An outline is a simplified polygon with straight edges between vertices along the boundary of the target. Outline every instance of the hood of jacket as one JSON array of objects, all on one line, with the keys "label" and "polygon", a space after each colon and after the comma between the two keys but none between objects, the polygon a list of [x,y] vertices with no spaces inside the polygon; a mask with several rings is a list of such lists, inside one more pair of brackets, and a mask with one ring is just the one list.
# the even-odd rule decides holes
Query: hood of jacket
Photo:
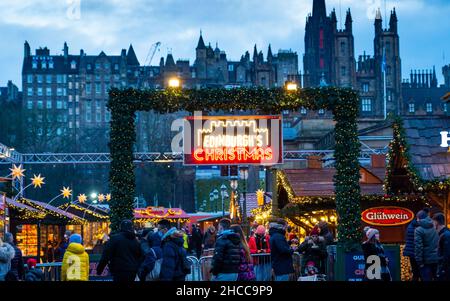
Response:
[{"label": "hood of jacket", "polygon": [[8,261],[13,259],[15,255],[15,251],[13,247],[7,243],[3,243],[3,244],[0,248],[0,262],[8,262]]},{"label": "hood of jacket", "polygon": [[418,225],[426,229],[433,228],[434,226],[432,221],[430,217],[425,217],[427,218],[418,221]]},{"label": "hood of jacket", "polygon": [[150,247],[160,247],[161,245],[161,237],[159,233],[155,233],[153,234],[148,236],[147,240]]},{"label": "hood of jacket", "polygon": [[219,238],[228,239],[234,244],[236,245],[240,243],[240,238],[239,234],[238,234],[231,230],[224,230],[224,231],[220,233]]},{"label": "hood of jacket", "polygon": [[284,236],[286,232],[285,230],[273,227],[272,226],[269,230],[269,235],[272,236],[274,234],[278,233]]},{"label": "hood of jacket", "polygon": [[75,254],[83,254],[85,252],[85,248],[81,244],[73,242],[74,243],[70,243],[67,249],[67,251],[68,251]]}]

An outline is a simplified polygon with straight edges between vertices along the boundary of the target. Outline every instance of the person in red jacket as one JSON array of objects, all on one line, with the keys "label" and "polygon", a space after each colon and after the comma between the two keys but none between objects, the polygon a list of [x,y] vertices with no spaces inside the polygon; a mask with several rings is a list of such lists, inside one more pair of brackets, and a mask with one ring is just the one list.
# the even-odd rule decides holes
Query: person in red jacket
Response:
[{"label": "person in red jacket", "polygon": [[259,225],[256,230],[255,235],[250,237],[248,242],[251,254],[264,253],[270,253],[270,238],[268,234],[266,234],[266,230],[264,226],[263,225]]}]

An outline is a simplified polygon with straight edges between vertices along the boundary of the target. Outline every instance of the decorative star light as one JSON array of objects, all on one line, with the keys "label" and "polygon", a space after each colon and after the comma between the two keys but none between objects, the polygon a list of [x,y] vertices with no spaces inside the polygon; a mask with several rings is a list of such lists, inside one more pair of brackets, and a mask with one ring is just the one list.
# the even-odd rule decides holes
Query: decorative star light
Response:
[{"label": "decorative star light", "polygon": [[63,198],[65,198],[69,199],[69,198],[72,194],[72,190],[68,187],[64,187],[64,185],[62,190],[60,190],[62,194]]},{"label": "decorative star light", "polygon": [[98,196],[98,200],[99,202],[103,202],[105,199],[105,195],[103,194],[99,194]]},{"label": "decorative star light", "polygon": [[76,198],[78,198],[78,202],[80,203],[84,203],[87,199],[87,196],[85,194],[81,194]]},{"label": "decorative star light", "polygon": [[43,184],[45,184],[44,180],[45,178],[46,177],[41,177],[41,174],[37,175],[33,175],[35,176],[32,178],[31,177],[32,183],[34,186],[34,188],[38,188],[37,187],[41,188]]},{"label": "decorative star light", "polygon": [[105,200],[109,202],[111,199],[111,194],[109,193],[105,195],[107,196],[105,198],[107,199]]},{"label": "decorative star light", "polygon": [[22,165],[17,166],[14,164],[13,163],[13,168],[10,168],[12,177],[13,179],[18,178],[20,179],[21,178],[25,175],[24,174],[25,169],[22,168]]}]

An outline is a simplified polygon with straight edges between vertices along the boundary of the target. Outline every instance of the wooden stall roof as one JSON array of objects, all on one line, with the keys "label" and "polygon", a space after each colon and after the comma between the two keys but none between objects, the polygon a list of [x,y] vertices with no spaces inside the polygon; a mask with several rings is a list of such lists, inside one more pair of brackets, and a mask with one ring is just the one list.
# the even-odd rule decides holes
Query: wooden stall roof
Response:
[{"label": "wooden stall roof", "polygon": [[[333,196],[335,195],[333,178],[336,172],[335,168],[326,168],[318,169],[307,168],[303,169],[288,169],[284,171],[296,197],[309,196]],[[367,168],[361,167],[360,172],[365,174],[367,181],[360,181],[361,191],[362,195],[384,195],[383,186],[383,182],[385,175],[385,168]]]},{"label": "wooden stall roof", "polygon": [[85,219],[89,221],[104,221],[109,219],[109,214],[104,210],[100,209],[96,207],[78,203],[78,204],[67,203],[60,206],[59,205],[59,209],[78,216],[79,217]]},{"label": "wooden stall roof", "polygon": [[[32,207],[13,200],[7,197],[5,197],[6,203],[9,206],[14,207],[18,207],[16,208],[27,210],[32,212],[37,213],[40,211]],[[4,210],[4,206],[3,202],[1,203],[0,204],[0,210]]]},{"label": "wooden stall roof", "polygon": [[22,198],[20,201],[22,203],[32,207],[38,210],[46,212],[46,213],[55,217],[62,217],[74,222],[75,223],[82,223],[83,219],[82,218],[56,207],[43,202],[38,201],[29,199]]},{"label": "wooden stall roof", "polygon": [[435,117],[423,117],[405,118],[403,124],[405,131],[406,140],[410,148],[409,153],[413,164],[423,180],[433,180],[441,178],[446,178],[450,177],[450,154],[446,148],[440,147],[441,141],[441,137],[440,132],[450,130],[450,118],[445,116],[439,117],[433,116]]}]

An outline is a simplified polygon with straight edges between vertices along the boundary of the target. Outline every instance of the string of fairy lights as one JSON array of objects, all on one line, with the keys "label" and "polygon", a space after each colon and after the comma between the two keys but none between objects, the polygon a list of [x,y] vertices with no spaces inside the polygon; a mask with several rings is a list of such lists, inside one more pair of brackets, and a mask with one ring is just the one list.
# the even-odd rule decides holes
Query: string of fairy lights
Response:
[{"label": "string of fairy lights", "polygon": [[403,125],[403,120],[398,116],[393,123],[393,139],[389,145],[389,151],[387,155],[388,161],[384,186],[385,191],[390,194],[397,194],[401,191],[394,191],[393,186],[393,177],[395,177],[395,170],[399,161],[403,164],[403,168],[406,172],[408,179],[412,185],[414,192],[419,193],[433,192],[438,193],[446,192],[450,191],[450,178],[443,179],[427,180],[422,179],[419,174],[412,161],[410,154],[410,147],[406,139],[406,134]]}]

